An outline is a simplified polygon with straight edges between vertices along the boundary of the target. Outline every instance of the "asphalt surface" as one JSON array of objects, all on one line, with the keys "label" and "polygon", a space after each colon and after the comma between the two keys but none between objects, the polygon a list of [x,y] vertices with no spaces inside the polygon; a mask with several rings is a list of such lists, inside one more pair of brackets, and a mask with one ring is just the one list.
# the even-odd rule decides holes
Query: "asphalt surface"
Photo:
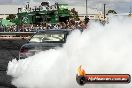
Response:
[{"label": "asphalt surface", "polygon": [[6,74],[7,66],[8,66],[8,62],[15,58],[18,58],[18,54],[21,46],[27,42],[27,40],[0,40],[0,88],[16,88],[13,86],[11,86],[11,80],[12,78]]}]

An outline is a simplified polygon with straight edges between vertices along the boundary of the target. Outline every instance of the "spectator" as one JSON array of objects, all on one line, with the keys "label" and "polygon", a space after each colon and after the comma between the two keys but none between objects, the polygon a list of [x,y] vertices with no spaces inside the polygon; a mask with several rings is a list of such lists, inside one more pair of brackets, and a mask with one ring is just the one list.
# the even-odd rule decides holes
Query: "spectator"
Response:
[{"label": "spectator", "polygon": [[85,25],[87,25],[90,19],[86,16],[85,17],[84,22],[85,20]]}]

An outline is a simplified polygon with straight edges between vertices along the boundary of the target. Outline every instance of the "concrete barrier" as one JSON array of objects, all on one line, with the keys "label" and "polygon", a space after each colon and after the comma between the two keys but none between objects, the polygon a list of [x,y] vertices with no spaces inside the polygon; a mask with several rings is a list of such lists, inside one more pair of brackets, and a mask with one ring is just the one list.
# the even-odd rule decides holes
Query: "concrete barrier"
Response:
[{"label": "concrete barrier", "polygon": [[33,35],[37,32],[0,32],[0,40],[17,40],[26,39],[30,39],[32,35]]}]

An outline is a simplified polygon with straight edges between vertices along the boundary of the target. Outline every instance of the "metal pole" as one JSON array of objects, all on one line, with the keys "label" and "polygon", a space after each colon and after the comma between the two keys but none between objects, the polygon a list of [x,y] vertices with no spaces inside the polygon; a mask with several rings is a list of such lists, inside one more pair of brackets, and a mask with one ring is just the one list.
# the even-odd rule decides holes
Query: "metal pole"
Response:
[{"label": "metal pole", "polygon": [[131,0],[130,1],[130,17],[131,15]]},{"label": "metal pole", "polygon": [[86,1],[86,16],[88,16],[87,7],[87,0]]},{"label": "metal pole", "polygon": [[106,4],[104,4],[104,21],[106,17],[105,16],[105,8]]},{"label": "metal pole", "polygon": [[111,8],[111,1],[109,0],[109,11]]}]

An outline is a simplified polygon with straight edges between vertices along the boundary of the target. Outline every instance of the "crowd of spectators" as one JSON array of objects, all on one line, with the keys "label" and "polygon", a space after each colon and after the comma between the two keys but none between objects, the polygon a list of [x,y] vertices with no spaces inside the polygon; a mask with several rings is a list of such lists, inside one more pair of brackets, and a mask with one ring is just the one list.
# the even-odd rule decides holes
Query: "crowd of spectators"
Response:
[{"label": "crowd of spectators", "polygon": [[56,29],[72,29],[70,30],[78,29],[82,29],[82,30],[87,28],[87,23],[89,22],[89,18],[88,20],[84,19],[84,21],[79,20],[77,21],[73,20],[75,19],[71,19],[69,20],[65,21],[67,22],[61,22],[54,24],[47,23],[43,23],[40,25],[26,24],[20,26],[19,24],[19,26],[15,25],[10,26],[8,27],[0,26],[0,32],[34,32],[40,30]]}]

